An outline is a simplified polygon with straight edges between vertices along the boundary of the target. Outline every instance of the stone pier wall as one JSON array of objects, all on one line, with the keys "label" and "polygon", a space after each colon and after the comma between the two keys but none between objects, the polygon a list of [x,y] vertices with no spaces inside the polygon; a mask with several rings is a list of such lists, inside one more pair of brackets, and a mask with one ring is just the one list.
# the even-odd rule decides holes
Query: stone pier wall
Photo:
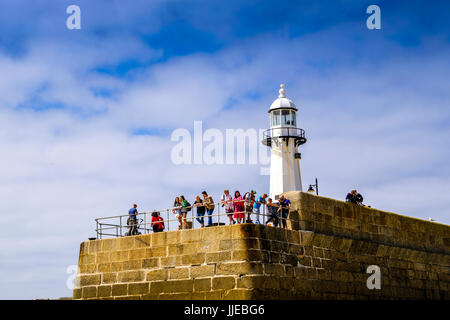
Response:
[{"label": "stone pier wall", "polygon": [[[293,204],[288,230],[259,225],[248,224],[176,231],[112,239],[96,240],[82,243],[80,249],[78,282],[73,295],[74,299],[416,299],[450,299],[450,257],[449,253],[450,227],[444,225],[398,215],[299,192],[287,193]],[[381,270],[381,289],[368,290],[366,283],[369,276],[366,272],[369,265],[378,265]]]}]

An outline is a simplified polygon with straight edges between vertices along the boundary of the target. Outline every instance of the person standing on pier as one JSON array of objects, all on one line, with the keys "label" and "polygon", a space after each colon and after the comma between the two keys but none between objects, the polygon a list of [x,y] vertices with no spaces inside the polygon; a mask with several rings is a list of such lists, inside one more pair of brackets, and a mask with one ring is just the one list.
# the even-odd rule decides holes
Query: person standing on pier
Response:
[{"label": "person standing on pier", "polygon": [[208,195],[206,191],[204,191],[202,192],[203,198],[203,204],[205,205],[207,213],[208,221],[207,227],[208,226],[212,226],[212,215],[215,207],[213,199],[210,195]]},{"label": "person standing on pier", "polygon": [[137,217],[138,213],[137,208],[137,204],[133,204],[132,208],[128,211],[129,216],[127,220],[128,230],[127,235],[136,235],[138,230],[137,229]]}]

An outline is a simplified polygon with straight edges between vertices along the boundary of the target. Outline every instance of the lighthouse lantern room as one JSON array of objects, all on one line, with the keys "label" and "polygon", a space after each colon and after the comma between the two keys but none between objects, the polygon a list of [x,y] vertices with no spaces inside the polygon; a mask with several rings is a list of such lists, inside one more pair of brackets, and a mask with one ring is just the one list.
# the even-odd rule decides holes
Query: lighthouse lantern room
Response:
[{"label": "lighthouse lantern room", "polygon": [[269,110],[270,118],[270,128],[264,132],[263,144],[271,148],[270,183],[270,197],[276,201],[280,194],[289,191],[302,190],[300,170],[300,163],[301,155],[298,151],[298,147],[306,142],[305,134],[304,130],[297,127],[297,123],[296,114],[298,110],[293,102],[285,96],[285,85],[281,83],[278,97],[272,104]]}]

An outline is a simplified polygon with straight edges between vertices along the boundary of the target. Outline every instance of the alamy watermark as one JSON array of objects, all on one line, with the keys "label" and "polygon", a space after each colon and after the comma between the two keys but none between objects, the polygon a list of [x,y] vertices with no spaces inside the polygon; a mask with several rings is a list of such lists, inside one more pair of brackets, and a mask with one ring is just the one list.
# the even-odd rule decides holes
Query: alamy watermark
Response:
[{"label": "alamy watermark", "polygon": [[189,130],[183,128],[179,128],[173,131],[171,135],[171,141],[176,142],[171,151],[171,160],[173,164],[178,165],[184,164],[189,165],[193,164],[198,165],[242,165],[246,164],[253,165],[261,165],[260,172],[261,175],[269,175],[270,153],[270,148],[262,144],[264,137],[264,129],[256,129],[252,128],[244,129],[230,129],[220,130],[216,128],[209,128],[203,131],[203,125],[202,121],[194,121],[193,135]]},{"label": "alamy watermark", "polygon": [[81,29],[81,10],[79,6],[77,5],[69,5],[66,10],[66,13],[71,15],[67,18],[66,23],[66,25],[67,29],[71,30],[76,29]]},{"label": "alamy watermark", "polygon": [[[77,30],[81,29],[81,8],[77,5],[70,5],[66,8],[66,12],[69,16],[66,21],[66,25],[67,29],[72,30],[76,29]],[[369,30],[377,29],[377,30],[381,29],[381,8],[377,5],[369,5],[366,10],[366,13],[371,15],[366,19],[366,25]]]},{"label": "alamy watermark", "polygon": [[72,290],[76,288],[80,288],[80,278],[76,276],[79,274],[80,274],[80,270],[78,266],[76,265],[69,265],[66,270],[66,274],[68,274],[69,275],[66,281],[66,285],[67,289]]},{"label": "alamy watermark", "polygon": [[379,266],[375,265],[368,266],[366,273],[371,274],[368,278],[366,284],[368,289],[370,290],[377,289],[381,289],[381,270]]},{"label": "alamy watermark", "polygon": [[369,5],[366,11],[367,14],[371,14],[367,19],[366,21],[366,25],[369,30],[377,29],[377,30],[381,29],[381,10],[379,6],[375,5]]}]

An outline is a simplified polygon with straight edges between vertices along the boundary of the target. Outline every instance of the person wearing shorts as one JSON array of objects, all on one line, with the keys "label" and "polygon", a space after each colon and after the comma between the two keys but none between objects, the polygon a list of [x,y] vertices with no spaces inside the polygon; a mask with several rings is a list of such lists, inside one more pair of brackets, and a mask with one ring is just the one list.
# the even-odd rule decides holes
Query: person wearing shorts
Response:
[{"label": "person wearing shorts", "polygon": [[245,206],[245,210],[247,214],[247,222],[251,223],[252,222],[251,218],[251,214],[253,211],[253,207],[255,200],[255,196],[256,192],[255,190],[251,190],[251,191],[246,193],[244,196],[245,203],[244,201]]},{"label": "person wearing shorts", "polygon": [[223,207],[225,207],[225,211],[229,219],[229,224],[231,225],[236,223],[236,222],[233,218],[234,211],[233,198],[229,193],[229,191],[230,190],[226,189],[223,194],[221,198],[221,202]]},{"label": "person wearing shorts", "polygon": [[180,230],[182,227],[182,219],[181,206],[181,202],[179,197],[176,197],[174,201],[172,213],[175,214],[176,218],[178,219],[179,225],[178,229]]}]

